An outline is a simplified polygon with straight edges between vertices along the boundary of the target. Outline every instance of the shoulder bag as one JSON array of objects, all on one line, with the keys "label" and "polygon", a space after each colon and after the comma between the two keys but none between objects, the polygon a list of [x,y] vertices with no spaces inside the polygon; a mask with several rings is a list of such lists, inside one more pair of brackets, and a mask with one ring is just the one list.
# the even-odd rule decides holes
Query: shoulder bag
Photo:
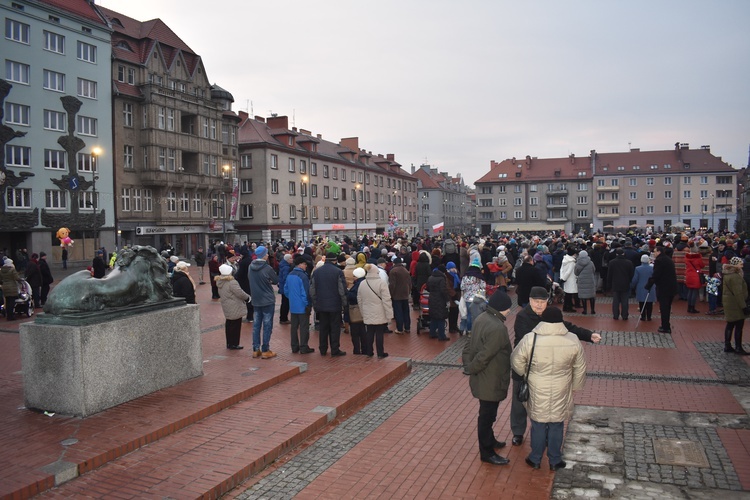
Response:
[{"label": "shoulder bag", "polygon": [[526,372],[523,379],[519,384],[517,399],[521,402],[526,402],[529,398],[529,393],[528,376],[531,364],[533,357],[537,334],[534,332],[534,337],[532,345],[531,355],[530,355],[528,363]]}]

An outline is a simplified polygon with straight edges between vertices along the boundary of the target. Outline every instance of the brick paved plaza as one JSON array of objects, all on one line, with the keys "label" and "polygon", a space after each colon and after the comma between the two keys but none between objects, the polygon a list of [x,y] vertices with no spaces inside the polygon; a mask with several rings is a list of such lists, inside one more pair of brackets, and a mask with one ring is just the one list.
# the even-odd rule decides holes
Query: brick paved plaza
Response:
[{"label": "brick paved plaza", "polygon": [[[636,326],[637,313],[628,321],[612,320],[608,298],[598,299],[596,316],[565,314],[568,320],[603,333],[601,345],[585,345],[588,373],[585,389],[576,394],[576,411],[567,428],[564,453],[568,468],[552,473],[546,466],[534,471],[523,462],[529,451],[528,439],[520,446],[499,450],[512,461],[502,468],[480,462],[476,442],[476,404],[460,366],[460,353],[466,339],[451,334],[451,342],[437,342],[424,335],[386,336],[386,350],[391,356],[381,360],[352,355],[348,335],[342,335],[342,347],[350,354],[341,358],[291,354],[288,325],[275,325],[271,348],[280,355],[272,360],[251,359],[251,323],[243,323],[243,351],[226,351],[220,304],[210,299],[210,288],[203,284],[198,291],[203,341],[204,376],[138,399],[84,419],[38,413],[24,408],[17,321],[0,323],[0,497],[180,498],[334,498],[750,498],[750,369],[747,358],[723,353],[723,318],[686,314],[686,302],[675,302],[672,335],[657,334],[658,317]],[[495,431],[498,438],[510,442],[509,402],[502,402]],[[662,444],[678,444],[665,461]],[[515,305],[507,324],[514,324]],[[315,333],[310,346],[318,346]]]}]

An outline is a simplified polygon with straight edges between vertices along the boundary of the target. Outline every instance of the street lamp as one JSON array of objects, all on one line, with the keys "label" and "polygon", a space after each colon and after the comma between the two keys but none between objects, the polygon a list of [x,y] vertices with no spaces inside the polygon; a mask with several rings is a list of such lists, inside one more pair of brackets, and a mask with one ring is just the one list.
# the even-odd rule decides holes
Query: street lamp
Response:
[{"label": "street lamp", "polygon": [[98,167],[98,157],[102,154],[103,150],[97,146],[91,150],[92,156],[92,197],[93,213],[94,217],[93,221],[94,227],[94,241],[95,253],[98,248],[98,223],[97,206],[96,185]]},{"label": "street lamp", "polygon": [[712,203],[712,220],[711,229],[714,234],[716,232],[715,227],[715,195],[711,193]]},{"label": "street lamp", "polygon": [[302,177],[302,188],[301,192],[302,206],[302,236],[303,244],[306,240],[305,239],[305,195],[307,191],[307,186],[308,178],[305,174]]},{"label": "street lamp", "polygon": [[[228,245],[226,229],[227,224],[226,197],[227,192],[226,188],[222,190],[223,199],[222,204],[223,228],[223,240],[225,245]],[[223,176],[224,182],[228,182],[229,176],[229,172],[231,168],[229,165],[226,164],[222,166]]]},{"label": "street lamp", "polygon": [[[422,223],[417,225],[425,224],[424,223],[423,218],[424,220],[424,200],[428,198],[427,197],[428,193],[426,193],[426,192],[422,194],[421,210],[420,223]],[[427,234],[426,228],[425,227],[421,228],[425,231],[423,235],[423,236]]]},{"label": "street lamp", "polygon": [[359,239],[358,238],[358,213],[357,204],[358,192],[360,187],[360,183],[356,183],[355,186],[355,194],[354,198],[355,204],[355,212],[354,216],[355,222],[355,240]]}]

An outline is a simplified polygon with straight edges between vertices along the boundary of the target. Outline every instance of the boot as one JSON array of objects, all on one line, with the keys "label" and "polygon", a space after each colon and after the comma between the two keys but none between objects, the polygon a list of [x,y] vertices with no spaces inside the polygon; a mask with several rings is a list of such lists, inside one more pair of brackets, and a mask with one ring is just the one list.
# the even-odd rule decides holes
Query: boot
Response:
[{"label": "boot", "polygon": [[744,350],[743,346],[742,345],[742,338],[743,336],[741,332],[739,333],[735,333],[735,350],[734,348],[735,353],[736,353],[740,355],[750,355],[750,353]]},{"label": "boot", "polygon": [[728,324],[725,328],[725,345],[724,352],[728,353],[735,352],[735,351],[732,346],[731,341],[732,333],[732,329]]},{"label": "boot", "polygon": [[591,314],[594,315],[596,314],[595,309],[595,299],[591,299]]}]

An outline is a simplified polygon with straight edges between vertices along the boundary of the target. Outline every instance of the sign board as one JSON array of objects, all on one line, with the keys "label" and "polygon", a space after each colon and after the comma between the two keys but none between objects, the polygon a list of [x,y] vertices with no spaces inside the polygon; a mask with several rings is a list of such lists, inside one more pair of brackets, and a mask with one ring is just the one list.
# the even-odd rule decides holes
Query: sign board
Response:
[{"label": "sign board", "polygon": [[204,226],[136,226],[135,231],[136,235],[145,235],[143,236],[159,234],[184,234],[203,233],[208,231],[208,228]]}]

